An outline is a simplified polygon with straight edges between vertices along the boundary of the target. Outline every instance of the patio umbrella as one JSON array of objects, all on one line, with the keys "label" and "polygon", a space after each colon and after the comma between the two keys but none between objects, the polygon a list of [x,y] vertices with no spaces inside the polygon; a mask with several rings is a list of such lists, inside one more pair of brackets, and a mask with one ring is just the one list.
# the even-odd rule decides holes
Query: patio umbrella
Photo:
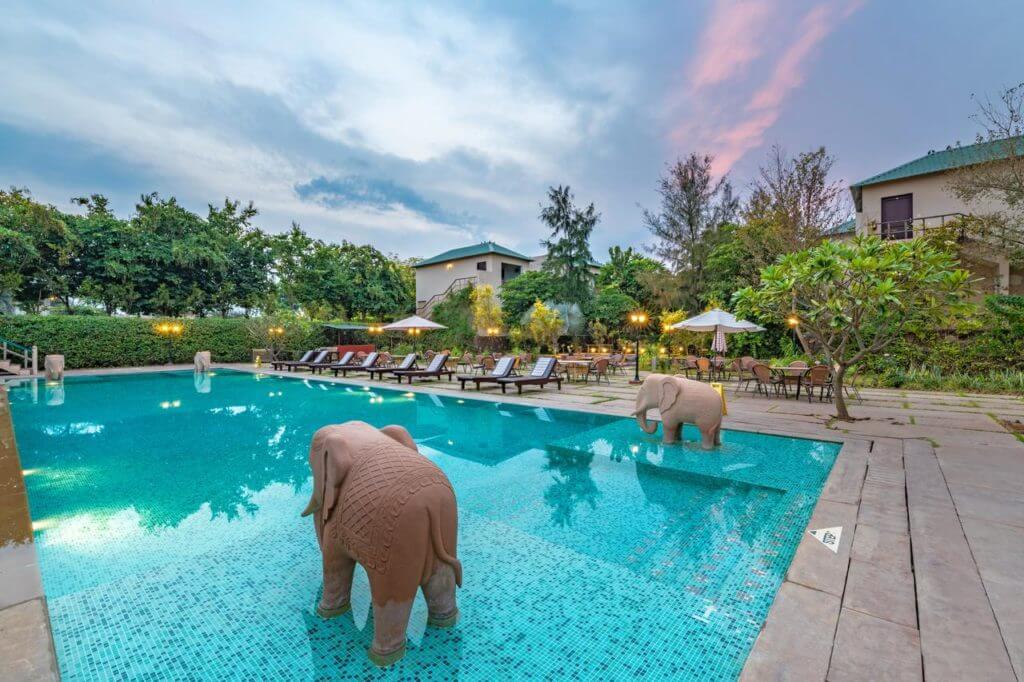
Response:
[{"label": "patio umbrella", "polygon": [[383,326],[383,329],[387,331],[404,331],[413,330],[420,331],[424,330],[447,329],[445,326],[422,317],[414,315],[409,317]]},{"label": "patio umbrella", "polygon": [[714,309],[672,325],[672,329],[681,329],[702,332],[715,332],[715,337],[712,347],[713,352],[725,353],[726,345],[724,335],[729,333],[752,332],[763,332],[764,328],[745,320],[738,319],[733,315],[719,309]]}]

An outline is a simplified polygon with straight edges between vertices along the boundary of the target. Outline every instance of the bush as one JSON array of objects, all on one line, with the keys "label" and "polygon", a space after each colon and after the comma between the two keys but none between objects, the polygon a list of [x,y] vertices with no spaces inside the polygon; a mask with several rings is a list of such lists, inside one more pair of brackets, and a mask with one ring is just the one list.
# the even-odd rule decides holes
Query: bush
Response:
[{"label": "bush", "polygon": [[[39,349],[40,367],[46,354],[64,354],[68,369],[162,364],[167,361],[167,340],[157,335],[153,329],[158,319],[66,315],[26,316],[0,316],[0,336],[26,346],[36,345]],[[182,335],[171,344],[174,363],[190,362],[197,351],[208,350],[216,362],[241,362],[250,360],[250,350],[257,346],[249,328],[252,321],[241,318],[197,318],[180,320],[184,327]],[[288,348],[310,348],[330,343],[320,323],[307,321],[301,325],[289,325],[284,344]]]}]

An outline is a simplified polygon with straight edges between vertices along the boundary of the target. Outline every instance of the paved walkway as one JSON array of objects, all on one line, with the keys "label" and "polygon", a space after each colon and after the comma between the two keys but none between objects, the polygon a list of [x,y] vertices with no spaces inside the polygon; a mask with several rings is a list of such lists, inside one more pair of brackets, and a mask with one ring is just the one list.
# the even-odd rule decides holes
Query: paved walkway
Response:
[{"label": "paved walkway", "polygon": [[[851,405],[854,416],[867,419],[846,423],[832,420],[832,405],[734,394],[729,390],[727,428],[841,440],[845,443],[812,516],[809,528],[843,527],[837,554],[805,535],[745,668],[743,679],[846,680],[1014,680],[1024,675],[1024,526],[1024,446],[996,420],[1024,420],[1024,401],[1017,397],[874,390],[863,390],[863,403]],[[521,396],[485,389],[478,397],[624,415],[631,413],[636,389],[619,376],[609,385],[565,384],[562,391],[529,389]],[[0,609],[0,668],[43,647],[49,652],[49,634],[45,627],[45,603],[40,598]],[[458,382],[422,382],[411,390],[459,392]],[[253,372],[252,365],[235,366]]]}]

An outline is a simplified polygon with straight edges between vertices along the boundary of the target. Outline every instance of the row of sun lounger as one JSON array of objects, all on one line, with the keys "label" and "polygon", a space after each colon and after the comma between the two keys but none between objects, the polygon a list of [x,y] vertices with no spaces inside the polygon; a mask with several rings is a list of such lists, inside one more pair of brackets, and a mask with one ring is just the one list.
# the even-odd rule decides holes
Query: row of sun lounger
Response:
[{"label": "row of sun lounger", "polygon": [[292,371],[307,369],[315,373],[331,370],[335,376],[347,377],[349,373],[368,372],[370,379],[382,380],[389,376],[396,378],[399,384],[406,378],[411,385],[414,379],[447,377],[449,381],[457,378],[463,391],[471,381],[479,391],[484,384],[495,384],[500,386],[503,393],[513,384],[521,394],[524,386],[534,385],[541,388],[554,381],[560,391],[562,379],[555,372],[557,361],[552,357],[542,357],[537,360],[529,374],[522,376],[515,375],[516,357],[500,358],[492,371],[482,375],[458,374],[446,367],[450,353],[444,352],[434,354],[426,368],[417,368],[417,353],[408,353],[396,367],[379,367],[380,352],[370,352],[359,362],[353,362],[354,353],[349,351],[336,361],[331,360],[332,350],[309,350],[297,361],[272,361],[272,369]]}]

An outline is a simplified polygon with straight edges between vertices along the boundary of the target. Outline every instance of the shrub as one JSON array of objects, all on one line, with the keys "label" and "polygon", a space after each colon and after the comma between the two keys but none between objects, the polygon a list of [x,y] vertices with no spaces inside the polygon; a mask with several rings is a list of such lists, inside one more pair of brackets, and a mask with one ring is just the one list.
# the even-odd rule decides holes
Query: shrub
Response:
[{"label": "shrub", "polygon": [[[68,369],[162,364],[167,361],[168,341],[155,333],[154,326],[161,320],[123,317],[50,315],[44,316],[26,315],[22,316],[0,316],[0,337],[28,346],[35,345],[39,348],[40,365],[45,354],[64,354]],[[173,362],[190,362],[197,351],[208,350],[216,362],[241,362],[249,360],[251,349],[257,346],[249,328],[251,321],[243,318],[197,318],[180,320],[184,327],[182,335],[171,344]],[[307,321],[300,325],[290,323],[283,345],[288,348],[310,348],[330,343],[319,322]]]}]

